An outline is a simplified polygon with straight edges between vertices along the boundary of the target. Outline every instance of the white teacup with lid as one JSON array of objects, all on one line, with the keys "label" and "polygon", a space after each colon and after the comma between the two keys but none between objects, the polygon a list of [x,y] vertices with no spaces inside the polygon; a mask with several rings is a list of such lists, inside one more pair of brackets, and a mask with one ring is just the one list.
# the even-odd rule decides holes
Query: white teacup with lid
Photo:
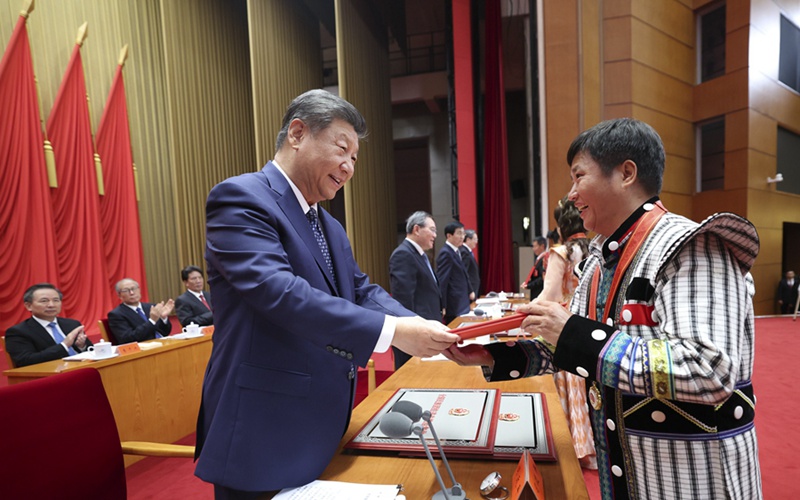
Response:
[{"label": "white teacup with lid", "polygon": [[191,323],[185,326],[182,330],[182,332],[187,334],[190,335],[199,335],[200,333],[200,326],[192,322]]},{"label": "white teacup with lid", "polygon": [[113,354],[112,348],[112,344],[103,340],[91,346],[89,346],[88,351],[92,352],[95,358],[104,358],[109,357]]}]

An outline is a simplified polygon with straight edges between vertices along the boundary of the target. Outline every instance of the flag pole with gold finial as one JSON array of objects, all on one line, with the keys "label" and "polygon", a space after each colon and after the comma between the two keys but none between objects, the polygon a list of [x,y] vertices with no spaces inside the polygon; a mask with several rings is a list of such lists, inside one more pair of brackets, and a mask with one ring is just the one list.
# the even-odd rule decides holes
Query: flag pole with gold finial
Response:
[{"label": "flag pole with gold finial", "polygon": [[[92,146],[94,150],[94,154],[93,154],[97,179],[98,193],[101,197],[105,195],[104,182],[101,159],[97,152],[93,134],[92,137]],[[88,34],[88,21],[80,26],[76,40],[76,44],[82,47],[82,45]],[[91,132],[91,115],[90,98],[87,91],[86,98],[88,119]]]},{"label": "flag pole with gold finial", "polygon": [[[138,173],[133,156],[133,151],[131,151],[132,165],[136,201],[139,202],[140,200],[139,190]],[[118,66],[124,68],[125,63],[127,59],[128,53],[128,43],[121,49],[118,60]]]}]

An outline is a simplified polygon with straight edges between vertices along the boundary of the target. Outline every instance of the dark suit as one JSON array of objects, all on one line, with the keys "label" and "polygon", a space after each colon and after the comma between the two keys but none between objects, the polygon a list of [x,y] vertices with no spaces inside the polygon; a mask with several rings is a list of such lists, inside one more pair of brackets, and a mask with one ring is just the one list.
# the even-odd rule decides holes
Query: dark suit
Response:
[{"label": "dark suit", "polygon": [[798,286],[800,286],[800,279],[795,277],[793,285],[789,285],[788,281],[785,278],[780,281],[777,291],[777,300],[783,301],[780,307],[780,314],[789,314],[793,313],[797,301],[798,291]]},{"label": "dark suit", "polygon": [[465,245],[459,247],[460,255],[468,276],[471,289],[475,294],[475,297],[478,298],[480,291],[480,273],[477,261],[475,258],[474,254],[470,248]]},{"label": "dark suit", "polygon": [[109,312],[108,317],[109,327],[119,345],[132,342],[139,342],[156,338],[156,333],[160,333],[163,336],[167,336],[171,333],[172,327],[170,322],[164,322],[159,319],[154,325],[149,319],[149,314],[152,304],[142,302],[141,306],[148,319],[144,319],[136,312],[126,305],[122,303],[113,310]]},{"label": "dark suit", "polygon": [[468,313],[470,309],[470,301],[469,296],[472,291],[468,276],[460,255],[450,246],[445,244],[438,254],[436,261],[437,268],[436,272],[445,309],[444,323],[448,324],[458,316]]},{"label": "dark suit", "polygon": [[[49,331],[33,318],[29,318],[23,322],[9,328],[6,333],[5,343],[7,352],[11,357],[16,367],[20,367],[59,359],[68,356],[68,352],[60,343],[56,344]],[[77,320],[65,318],[57,318],[56,320],[62,333],[66,336],[73,330],[82,324]],[[88,337],[83,350],[76,345],[71,346],[77,352],[82,352],[92,344]]]},{"label": "dark suit", "polygon": [[[438,283],[430,267],[427,255],[420,253],[407,238],[394,250],[389,260],[390,280],[390,290],[394,299],[398,301],[405,307],[425,319],[442,321],[442,302]],[[397,369],[409,360],[411,356],[393,346],[395,369]]]},{"label": "dark suit", "polygon": [[336,277],[336,287],[305,214],[285,177],[270,161],[262,171],[228,179],[212,189],[207,200],[207,245],[208,281],[214,298],[215,332],[212,352],[206,372],[197,432],[197,477],[217,485],[244,491],[267,491],[302,485],[318,478],[330,461],[348,425],[353,401],[357,366],[365,366],[373,351],[387,315],[414,316],[359,270],[343,227],[323,209],[319,208],[319,220],[328,245]]},{"label": "dark suit", "polygon": [[185,326],[192,323],[202,326],[213,325],[213,315],[209,307],[211,307],[211,300],[210,293],[205,291],[201,292],[209,306],[204,305],[196,295],[188,290],[175,299],[175,310],[181,325]]},{"label": "dark suit", "polygon": [[546,255],[549,250],[538,255],[528,277],[527,283],[527,287],[530,291],[530,299],[532,300],[538,297],[543,292]]}]

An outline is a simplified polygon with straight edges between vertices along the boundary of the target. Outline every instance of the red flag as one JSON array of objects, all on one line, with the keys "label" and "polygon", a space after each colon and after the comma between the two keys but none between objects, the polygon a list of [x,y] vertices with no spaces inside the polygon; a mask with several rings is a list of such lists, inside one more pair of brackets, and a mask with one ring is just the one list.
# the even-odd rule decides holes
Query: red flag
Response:
[{"label": "red flag", "polygon": [[4,333],[6,329],[31,315],[22,305],[22,295],[30,285],[41,282],[58,283],[52,210],[50,206],[38,100],[25,16],[20,16],[0,64],[0,107],[3,111],[0,120],[0,230],[0,333]]},{"label": "red flag", "polygon": [[97,150],[102,160],[105,185],[105,194],[100,201],[100,216],[107,269],[109,276],[109,288],[124,278],[132,278],[140,283],[142,294],[142,300],[147,301],[147,290],[140,229],[140,222],[136,198],[129,124],[122,70],[124,65],[120,64],[117,69],[96,135]]},{"label": "red flag", "polygon": [[47,131],[55,152],[56,164],[59,169],[59,188],[52,190],[52,202],[56,234],[57,258],[61,287],[64,294],[63,307],[64,315],[78,319],[90,330],[95,327],[97,320],[105,316],[112,307],[114,294],[110,289],[106,271],[99,215],[98,189],[84,75],[79,44],[76,44],[47,122]]}]

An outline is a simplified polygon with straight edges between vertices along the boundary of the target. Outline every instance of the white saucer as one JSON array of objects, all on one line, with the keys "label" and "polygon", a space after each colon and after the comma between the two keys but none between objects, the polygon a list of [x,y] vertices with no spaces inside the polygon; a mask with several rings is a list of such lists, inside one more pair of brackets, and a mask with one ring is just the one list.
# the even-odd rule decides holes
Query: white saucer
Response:
[{"label": "white saucer", "polygon": [[115,353],[112,352],[112,353],[106,356],[98,356],[94,354],[91,354],[88,358],[88,359],[93,360],[103,360],[108,359],[119,356],[119,352]]}]

